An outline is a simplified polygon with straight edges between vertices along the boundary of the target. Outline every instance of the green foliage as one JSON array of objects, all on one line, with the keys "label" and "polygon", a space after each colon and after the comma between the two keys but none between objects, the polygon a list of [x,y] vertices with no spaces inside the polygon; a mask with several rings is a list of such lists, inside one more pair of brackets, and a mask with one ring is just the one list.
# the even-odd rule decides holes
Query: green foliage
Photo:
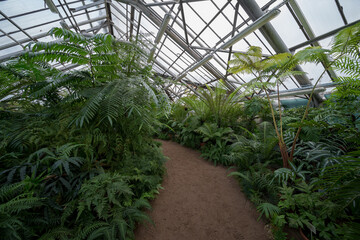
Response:
[{"label": "green foliage", "polygon": [[222,127],[231,126],[239,117],[242,111],[238,102],[240,98],[238,93],[240,89],[236,89],[236,90],[232,92],[228,92],[224,83],[220,81],[218,86],[212,88],[207,85],[207,89],[203,89],[198,92],[198,98],[190,97],[181,99],[184,103],[198,115],[202,121],[212,122],[217,124],[217,126]]},{"label": "green foliage", "polygon": [[273,175],[271,170],[267,169],[266,165],[259,164],[255,164],[252,166],[250,166],[248,170],[244,171],[236,171],[229,174],[228,176],[235,176],[239,177],[240,183],[244,192],[251,201],[257,205],[267,202],[273,204],[277,204],[278,200],[277,191],[277,185],[272,181]]},{"label": "green foliage", "polygon": [[302,170],[302,169],[305,164],[305,163],[300,164],[297,168],[294,163],[289,163],[291,167],[291,169],[287,168],[280,168],[274,171],[274,176],[273,180],[278,179],[279,186],[280,185],[286,185],[289,179],[290,180],[293,182],[295,182],[297,178],[297,177],[302,179],[304,182],[306,179],[306,175],[304,174],[308,174],[311,172]]},{"label": "green foliage", "polygon": [[34,193],[25,191],[24,187],[24,183],[16,183],[11,185],[3,186],[0,189],[0,227],[3,239],[26,239],[35,236],[35,234],[31,228],[30,224],[27,223],[26,219],[28,210],[37,209],[44,204],[42,198],[36,197]]},{"label": "green foliage", "polygon": [[263,99],[258,97],[254,97],[249,100],[244,102],[244,117],[246,117],[252,119],[259,117],[263,120],[266,121],[266,120],[270,120],[270,109],[266,100]]},{"label": "green foliage", "polygon": [[[106,173],[97,176],[86,182],[82,186],[80,190],[80,203],[78,207],[79,211],[77,218],[79,218],[85,209],[89,210],[94,209],[100,219],[107,219],[112,211],[111,210],[112,207],[123,207],[126,202],[130,201],[133,194],[130,188],[123,179],[122,175],[116,174],[110,174]],[[122,202],[119,201],[121,198]]]},{"label": "green foliage", "polygon": [[274,162],[274,160],[278,157],[278,153],[274,150],[278,142],[274,132],[274,129],[269,122],[264,122],[259,124],[257,128],[257,133],[246,132],[246,136],[247,135],[251,136],[249,138],[242,136],[237,136],[230,148],[231,151],[225,156],[229,161],[233,163],[242,170],[247,170],[252,164],[257,163],[264,163],[270,161]]},{"label": "green foliage", "polygon": [[328,167],[324,169],[321,175],[320,181],[317,183],[321,189],[325,189],[327,194],[330,199],[338,203],[343,208],[348,208],[348,211],[352,212],[359,213],[360,195],[359,187],[360,179],[360,166],[359,151],[357,151],[337,158],[338,163]]},{"label": "green foliage", "polygon": [[204,123],[204,124],[197,129],[197,130],[200,134],[204,136],[203,142],[209,142],[207,141],[213,142],[217,142],[222,140],[226,140],[233,131],[232,129],[228,127],[226,128],[218,128],[216,124],[206,123]]},{"label": "green foliage", "polygon": [[[134,44],[116,41],[112,36],[101,34],[89,37],[63,29],[55,28],[49,32],[57,40],[46,43],[38,42],[27,45],[28,54],[0,65],[0,125],[0,180],[0,226],[3,236],[8,239],[132,239],[136,222],[150,219],[141,211],[150,206],[146,199],[152,199],[158,192],[164,170],[164,159],[158,147],[152,140],[152,135],[159,124],[156,118],[165,112],[158,109],[167,105],[167,99],[157,87],[158,81],[152,79],[151,68],[143,64],[143,50]],[[49,65],[54,63],[66,64],[77,64],[79,70],[61,72]]]},{"label": "green foliage", "polygon": [[338,220],[347,218],[345,214],[341,212],[336,204],[327,199],[322,199],[320,192],[313,192],[313,185],[309,185],[302,181],[303,182],[298,182],[295,188],[284,186],[280,189],[281,195],[281,199],[278,204],[278,206],[282,211],[283,214],[278,216],[284,216],[285,221],[279,222],[276,218],[274,220],[280,228],[286,223],[288,223],[290,227],[304,229],[315,239],[330,239],[339,238],[338,230],[340,226],[335,222]]},{"label": "green foliage", "polygon": [[279,214],[280,210],[280,208],[275,205],[274,205],[270,203],[266,203],[266,202],[258,205],[257,209],[260,213],[260,215],[258,219],[259,220],[264,213],[266,217],[266,218],[270,218],[274,216]]},{"label": "green foliage", "polygon": [[[175,140],[194,148],[201,148],[202,156],[215,162],[238,168],[229,175],[237,177],[244,192],[252,202],[256,204],[259,212],[270,220],[275,239],[286,239],[284,227],[300,228],[309,239],[356,239],[358,231],[359,201],[359,170],[357,164],[359,157],[358,147],[360,143],[359,85],[359,23],[340,32],[335,38],[331,49],[323,49],[319,47],[311,47],[298,51],[295,55],[284,53],[264,58],[260,47],[251,46],[246,53],[236,53],[231,61],[229,72],[234,74],[245,73],[256,76],[242,87],[246,89],[241,94],[237,89],[235,97],[222,85],[199,90],[199,96],[193,95],[185,97],[175,105],[167,123]],[[296,66],[304,63],[324,64],[325,70],[316,81],[315,87],[327,70],[334,69],[344,75],[335,80],[338,84],[332,97],[318,108],[310,108],[312,93],[306,107],[282,111],[282,108],[275,109],[268,94],[278,92],[281,85],[292,75],[306,74],[296,70]],[[254,97],[258,93],[265,93],[266,99]],[[206,143],[200,145],[201,140]]]},{"label": "green foliage", "polygon": [[[316,64],[322,63],[326,69],[335,69],[345,76],[337,78],[338,85],[332,98],[324,104],[323,108],[315,109],[309,109],[309,105],[304,109],[296,109],[283,113],[279,110],[279,115],[273,110],[269,97],[268,103],[272,113],[273,121],[284,163],[288,161],[285,155],[290,153],[290,167],[274,169],[271,184],[282,184],[279,202],[266,200],[266,194],[260,193],[261,185],[254,184],[260,176],[264,177],[263,170],[254,171],[252,159],[259,159],[254,148],[250,151],[250,146],[258,146],[248,142],[256,140],[257,134],[247,134],[250,139],[244,138],[237,144],[238,150],[227,155],[234,159],[236,155],[241,160],[236,163],[243,170],[232,174],[239,176],[244,190],[252,201],[256,203],[261,214],[268,214],[276,230],[274,234],[280,232],[279,239],[285,239],[281,230],[286,225],[295,228],[302,228],[309,239],[338,239],[346,236],[350,239],[354,239],[359,212],[359,204],[358,177],[359,170],[356,163],[360,152],[348,153],[357,149],[360,137],[359,132],[359,53],[359,23],[340,32],[335,38],[331,50],[318,47],[304,49],[293,56],[286,53],[263,59],[260,47],[250,47],[247,53],[234,54],[234,59],[229,63],[233,66],[229,71],[233,73],[250,73],[256,77],[245,85],[246,89],[242,95],[248,96],[261,91],[267,94],[280,85],[290,75],[303,74],[292,69],[297,65],[303,63],[312,62]],[[272,208],[276,204],[280,210],[271,214]],[[316,181],[317,192],[313,189]],[[320,76],[315,85],[320,81]],[[347,225],[350,229],[346,230]]]},{"label": "green foliage", "polygon": [[360,31],[360,24],[356,24],[348,28],[344,29],[338,33],[335,37],[333,41],[332,52],[338,59],[334,64],[334,68],[344,74],[344,76],[338,78],[337,81],[340,85],[337,88],[336,96],[340,98],[346,98],[356,96],[357,98],[360,94],[359,88],[360,90],[360,60],[359,53],[360,39],[359,35]]}]

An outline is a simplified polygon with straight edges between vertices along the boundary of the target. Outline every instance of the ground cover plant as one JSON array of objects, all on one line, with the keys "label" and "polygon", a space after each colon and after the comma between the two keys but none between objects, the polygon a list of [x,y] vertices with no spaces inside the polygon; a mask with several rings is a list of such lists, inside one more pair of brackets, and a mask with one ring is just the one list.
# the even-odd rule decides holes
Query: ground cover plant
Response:
[{"label": "ground cover plant", "polygon": [[[0,225],[1,239],[133,239],[133,232],[136,222],[150,219],[142,211],[150,207],[148,200],[153,198],[159,189],[164,169],[164,157],[160,152],[158,144],[151,139],[157,124],[156,116],[160,107],[160,99],[165,97],[156,86],[156,80],[152,79],[151,69],[142,62],[143,51],[137,45],[117,41],[109,35],[100,34],[89,37],[62,28],[54,28],[48,33],[54,37],[54,42],[43,43],[39,42],[28,45],[26,54],[17,59],[11,60],[0,65],[0,142]],[[78,66],[72,70],[64,72],[50,66],[54,63],[58,63],[65,67],[74,64]]]}]

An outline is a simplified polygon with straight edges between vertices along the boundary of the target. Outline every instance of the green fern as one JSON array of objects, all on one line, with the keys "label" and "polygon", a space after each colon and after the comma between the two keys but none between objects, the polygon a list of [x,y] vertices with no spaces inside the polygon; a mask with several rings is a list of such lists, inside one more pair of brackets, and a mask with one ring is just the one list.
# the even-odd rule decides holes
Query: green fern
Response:
[{"label": "green fern", "polygon": [[261,203],[257,208],[257,209],[260,213],[258,220],[262,217],[263,214],[265,214],[266,218],[271,218],[279,214],[280,212],[280,208],[277,206],[270,203]]}]

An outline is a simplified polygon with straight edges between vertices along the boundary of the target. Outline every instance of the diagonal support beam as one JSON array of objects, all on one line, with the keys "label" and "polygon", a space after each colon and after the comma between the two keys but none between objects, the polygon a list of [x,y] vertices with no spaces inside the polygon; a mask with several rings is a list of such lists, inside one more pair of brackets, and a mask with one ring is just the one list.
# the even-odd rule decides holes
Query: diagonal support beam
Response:
[{"label": "diagonal support beam", "polygon": [[[310,38],[307,40],[314,39],[316,37],[311,27],[303,13],[298,4],[296,0],[290,0],[287,5],[291,13],[293,11],[295,15],[294,18],[297,18],[300,23],[301,26],[300,27],[302,26],[306,34],[306,37]],[[327,72],[331,79],[333,80],[337,78],[337,77],[336,73],[332,70],[328,70]],[[320,46],[320,44],[318,41],[314,41],[312,44],[315,46]],[[324,63],[323,66],[325,67]]]},{"label": "diagonal support beam", "polygon": [[[164,30],[170,38],[171,38],[181,47],[192,57],[197,61],[203,60],[202,59],[202,55],[198,52],[194,50],[189,46],[186,43],[182,38],[175,33],[175,31],[168,29]],[[142,4],[137,1],[121,0],[117,0],[117,1],[129,4],[134,5],[144,13],[153,23],[159,27],[160,27],[162,22],[160,18],[154,14],[156,13],[152,11]],[[205,64],[207,65],[202,66],[209,71],[214,77],[220,79],[224,79],[224,77],[222,74],[215,70],[216,69],[210,65],[212,64]],[[231,86],[227,86],[232,90],[234,90],[235,89]]]},{"label": "diagonal support beam", "polygon": [[187,27],[185,26],[187,26],[185,18],[184,8],[183,5],[183,0],[180,0],[180,6],[182,18],[184,29],[184,33],[187,45],[189,45],[188,35],[187,32]]}]

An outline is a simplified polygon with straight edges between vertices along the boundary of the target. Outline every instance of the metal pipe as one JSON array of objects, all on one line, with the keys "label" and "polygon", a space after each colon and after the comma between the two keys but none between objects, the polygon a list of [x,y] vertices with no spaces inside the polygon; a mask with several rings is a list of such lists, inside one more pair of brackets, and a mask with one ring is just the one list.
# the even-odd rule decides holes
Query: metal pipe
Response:
[{"label": "metal pipe", "polygon": [[[89,12],[86,8],[85,11],[88,21],[90,18]],[[83,6],[85,6],[86,5],[84,1],[85,0],[83,0],[81,1]],[[90,22],[90,27],[93,28],[93,24],[91,23]]]},{"label": "metal pipe", "polygon": [[190,67],[188,71],[192,71],[191,72],[196,70],[198,68],[205,64],[213,58],[215,56],[212,54],[210,54],[208,55],[191,67]]},{"label": "metal pipe", "polygon": [[160,41],[165,32],[166,29],[169,23],[170,19],[170,14],[168,13],[166,14],[165,14],[164,18],[161,24],[158,32],[156,37],[154,41],[154,46],[151,50],[148,58],[147,63],[149,63],[153,60],[156,49],[156,47]]},{"label": "metal pipe", "polygon": [[57,8],[53,2],[52,0],[45,0],[46,5],[49,7],[50,11],[54,13],[59,14],[59,12]]},{"label": "metal pipe", "polygon": [[247,28],[243,30],[228,41],[221,46],[219,47],[222,49],[226,49],[230,47],[242,39],[261,27],[280,14],[281,11],[278,9],[274,9],[263,15],[254,22],[247,27]]},{"label": "metal pipe", "polygon": [[[312,93],[312,89],[306,89],[304,90],[300,90],[291,92],[281,93],[280,91],[279,96],[279,97],[286,97],[290,96],[303,95],[310,94]],[[327,89],[324,88],[316,88],[314,91],[314,93],[318,93],[323,92]],[[270,93],[269,98],[277,98],[278,96],[277,94],[271,94]]]},{"label": "metal pipe", "polygon": [[76,26],[79,30],[80,31],[81,31],[74,16],[69,7],[68,2],[67,4],[66,0],[64,0],[64,2],[70,14],[70,15],[73,19]]},{"label": "metal pipe", "polygon": [[184,10],[183,5],[183,0],[180,0],[180,5],[182,18],[183,24],[184,33],[186,41],[186,42],[189,46],[189,43],[187,31],[187,25],[186,23]]},{"label": "metal pipe", "polygon": [[[308,87],[297,88],[280,91],[279,94],[281,97],[288,96],[302,95],[309,94],[312,92],[313,86],[306,86]],[[319,92],[323,92],[327,89],[326,88],[336,87],[337,85],[337,83],[327,83],[323,84],[320,84],[316,87],[314,92],[318,93]],[[271,98],[276,98],[277,96],[277,92],[275,92],[268,95]],[[259,94],[258,96],[264,97],[267,94]]]},{"label": "metal pipe", "polygon": [[157,45],[160,41],[165,32],[166,29],[169,23],[170,19],[170,14],[168,13],[166,13],[162,23],[160,26],[160,28],[154,41],[155,45]]}]

